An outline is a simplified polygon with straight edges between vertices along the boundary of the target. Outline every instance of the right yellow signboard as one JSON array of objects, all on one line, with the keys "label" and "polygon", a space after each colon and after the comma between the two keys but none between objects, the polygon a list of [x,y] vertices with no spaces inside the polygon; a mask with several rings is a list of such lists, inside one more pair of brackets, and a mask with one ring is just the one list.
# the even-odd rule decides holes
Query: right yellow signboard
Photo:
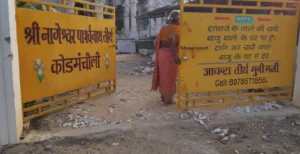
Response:
[{"label": "right yellow signboard", "polygon": [[[259,6],[235,6],[228,4],[227,8],[223,6],[208,4],[183,4],[181,7],[181,38],[179,54],[182,59],[182,63],[179,67],[178,100],[185,103],[178,103],[178,108],[189,108],[216,105],[223,105],[230,101],[234,104],[241,102],[260,102],[254,98],[262,95],[273,94],[274,98],[266,97],[260,101],[280,99],[281,92],[288,94],[284,99],[289,99],[294,79],[295,62],[297,38],[298,26],[298,12],[296,8],[291,8],[281,6],[277,12],[276,9],[263,11],[267,8],[262,6],[258,1]],[[257,93],[247,93],[249,89],[257,89],[259,88],[263,89]],[[277,87],[277,93],[270,91],[272,87]],[[241,101],[240,97],[249,97]],[[197,102],[201,100],[207,100],[202,103]],[[236,9],[240,8],[240,14]],[[213,96],[213,92],[219,93]],[[252,11],[256,7],[257,11]],[[286,88],[280,89],[282,87]]]}]

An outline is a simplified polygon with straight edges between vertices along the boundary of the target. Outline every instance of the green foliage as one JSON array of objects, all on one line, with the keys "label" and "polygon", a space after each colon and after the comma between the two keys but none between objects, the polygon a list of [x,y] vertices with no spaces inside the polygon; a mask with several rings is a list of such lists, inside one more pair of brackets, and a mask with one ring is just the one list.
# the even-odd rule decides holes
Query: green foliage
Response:
[{"label": "green foliage", "polygon": [[23,2],[17,2],[16,6],[19,7],[21,7],[25,5],[27,3]]},{"label": "green foliage", "polygon": [[36,105],[36,101],[30,101],[32,102],[27,102],[23,104],[23,108],[28,108],[33,106]]},{"label": "green foliage", "polygon": [[[44,5],[39,4],[35,4],[23,2],[17,2],[16,5],[16,7],[23,8],[31,9],[36,10],[47,11],[47,7]],[[51,7],[51,11],[54,12],[58,12],[55,8]]]}]

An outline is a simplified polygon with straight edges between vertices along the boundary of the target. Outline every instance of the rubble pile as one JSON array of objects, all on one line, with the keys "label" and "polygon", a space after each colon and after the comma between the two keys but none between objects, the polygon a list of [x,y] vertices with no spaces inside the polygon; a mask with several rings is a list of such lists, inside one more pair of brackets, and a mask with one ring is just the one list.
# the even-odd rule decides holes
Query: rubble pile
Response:
[{"label": "rubble pile", "polygon": [[154,69],[154,62],[150,61],[145,65],[142,65],[136,68],[135,69],[136,75],[140,75],[141,74],[145,75],[149,74],[148,75],[153,73]]},{"label": "rubble pile", "polygon": [[217,128],[212,131],[211,132],[218,135],[220,139],[224,140],[222,141],[227,141],[231,139],[233,139],[237,136],[234,134],[230,134],[230,130],[228,129]]},{"label": "rubble pile", "polygon": [[153,62],[155,61],[155,52],[154,54],[149,57],[151,57]]},{"label": "rubble pile", "polygon": [[275,102],[265,102],[265,103],[257,105],[253,105],[242,107],[238,107],[234,108],[234,112],[237,113],[244,113],[257,112],[261,112],[268,111],[277,110],[283,108],[283,106],[278,104]]},{"label": "rubble pile", "polygon": [[62,127],[71,127],[73,128],[88,127],[96,126],[106,124],[108,123],[104,120],[105,121],[103,121],[99,119],[94,117],[91,117],[86,113],[82,114],[70,114],[69,113],[68,118],[70,122],[64,123]]},{"label": "rubble pile", "polygon": [[77,105],[73,107],[76,108],[77,108],[75,113],[69,114],[68,115],[65,123],[60,126],[65,127],[77,128],[86,127],[98,126],[99,125],[107,124],[107,122],[106,120],[102,120],[98,118],[90,116],[89,115],[89,108],[88,110],[87,106],[81,105]]},{"label": "rubble pile", "polygon": [[163,115],[161,116],[166,120],[174,119],[178,117],[178,114],[173,112],[168,112]]},{"label": "rubble pile", "polygon": [[66,118],[64,123],[62,125],[62,121],[60,121],[61,125],[59,126],[66,128],[73,128],[75,129],[85,127],[89,127],[102,125],[111,124],[130,123],[132,122],[131,119],[124,121],[119,120],[117,121],[110,121],[103,119],[102,119],[95,117],[89,115],[89,110],[87,107],[87,106],[82,105],[78,105],[74,107],[77,108],[76,112],[68,115]]},{"label": "rubble pile", "polygon": [[144,56],[148,56],[151,57],[152,60],[147,62],[146,64],[142,65],[141,65],[137,68],[135,68],[135,75],[148,75],[153,73],[154,69],[155,54],[155,50],[147,49],[139,49],[139,53]]},{"label": "rubble pile", "polygon": [[154,54],[155,52],[155,50],[149,49],[139,49],[139,53],[144,56],[150,56]]},{"label": "rubble pile", "polygon": [[135,115],[134,119],[137,120],[151,120],[152,118],[152,112],[148,109],[140,109],[139,113]]},{"label": "rubble pile", "polygon": [[192,119],[196,122],[204,126],[206,125],[206,123],[210,121],[210,119],[208,115],[207,114],[199,113],[200,112],[190,110],[190,111],[180,113],[180,118],[183,119]]}]

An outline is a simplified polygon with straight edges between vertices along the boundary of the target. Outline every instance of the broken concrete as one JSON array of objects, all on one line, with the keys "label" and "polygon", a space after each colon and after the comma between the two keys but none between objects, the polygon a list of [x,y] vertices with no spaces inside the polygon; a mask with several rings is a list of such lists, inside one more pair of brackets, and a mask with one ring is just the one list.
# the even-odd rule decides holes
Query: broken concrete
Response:
[{"label": "broken concrete", "polygon": [[154,69],[154,63],[150,61],[148,61],[146,66],[144,65],[140,65],[140,66],[135,68],[135,70],[136,74],[141,75],[139,74],[145,75],[149,75],[153,73]]},{"label": "broken concrete", "polygon": [[251,112],[249,107],[247,106],[245,106],[245,109],[246,113],[250,113]]},{"label": "broken concrete", "polygon": [[139,49],[139,53],[144,56],[149,56],[154,54],[155,52],[155,50],[149,49]]},{"label": "broken concrete", "polygon": [[[92,116],[89,115],[89,109],[84,105],[78,105],[73,107],[77,108],[77,112],[70,114],[67,115],[67,117],[66,121],[62,122],[60,119],[61,123],[61,125],[59,126],[66,128],[73,128],[75,129],[85,127],[90,127],[102,125],[111,124],[130,123],[133,121],[131,119],[124,121],[118,121],[120,120],[114,121],[110,121]],[[112,113],[114,107],[112,106],[109,107],[109,112]]]},{"label": "broken concrete", "polygon": [[192,119],[196,122],[204,126],[206,125],[206,123],[210,121],[210,119],[207,114],[203,114],[196,111],[189,110],[189,111],[184,112],[180,113],[180,118],[183,119]]},{"label": "broken concrete", "polygon": [[245,113],[258,112],[262,112],[275,110],[282,109],[283,107],[283,106],[278,104],[275,102],[266,102],[261,104],[255,105],[251,105],[243,107],[237,107],[233,109],[233,113]]}]

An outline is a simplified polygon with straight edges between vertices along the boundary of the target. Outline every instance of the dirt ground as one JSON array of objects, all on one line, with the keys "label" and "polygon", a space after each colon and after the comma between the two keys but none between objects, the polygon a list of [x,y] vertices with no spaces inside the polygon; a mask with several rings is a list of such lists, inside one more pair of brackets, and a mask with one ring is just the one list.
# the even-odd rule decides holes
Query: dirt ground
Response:
[{"label": "dirt ground", "polygon": [[[192,113],[204,113],[211,119],[202,125],[194,121],[193,117],[183,117],[183,112],[177,111],[175,105],[167,106],[162,105],[158,93],[150,91],[152,75],[149,73],[144,74],[139,72],[140,67],[151,66],[151,58],[137,55],[117,55],[117,91],[113,94],[92,100],[59,112],[50,114],[37,119],[31,122],[31,128],[25,134],[21,144],[7,147],[3,149],[0,153],[9,154],[119,154],[211,154],[300,154],[300,111],[290,106],[285,106],[281,109],[259,113],[250,113],[246,114],[236,113],[232,110],[233,107],[196,110]],[[68,115],[87,111],[89,116],[98,118],[106,122],[98,126],[82,128],[64,127],[62,126],[69,122]],[[232,137],[226,141],[219,135],[211,131],[218,129],[228,129],[228,133]]]},{"label": "dirt ground", "polygon": [[198,124],[193,122],[183,121],[154,127],[154,126],[141,127],[125,130],[118,129],[74,137],[56,137],[42,142],[22,144],[5,151],[4,154],[30,154],[37,153],[50,154],[54,153],[65,154],[111,154],[150,154],[154,153],[161,154],[218,154],[232,154],[236,153],[245,154],[298,154],[300,151],[300,125],[295,124],[300,117],[299,115],[294,115],[278,120],[270,118],[264,119],[260,118],[251,120],[246,122],[231,123],[222,125],[210,126],[209,130],[215,127],[227,127],[238,136],[234,139],[223,143],[219,141],[217,136]]}]

